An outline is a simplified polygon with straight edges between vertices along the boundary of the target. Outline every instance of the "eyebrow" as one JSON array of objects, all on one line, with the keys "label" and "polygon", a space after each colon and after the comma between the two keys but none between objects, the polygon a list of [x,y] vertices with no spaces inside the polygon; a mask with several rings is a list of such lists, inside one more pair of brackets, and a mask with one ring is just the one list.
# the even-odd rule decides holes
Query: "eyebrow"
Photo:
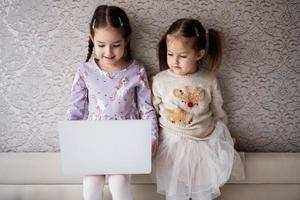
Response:
[{"label": "eyebrow", "polygon": [[[189,52],[181,52],[178,54],[187,54]],[[167,51],[167,52],[172,53],[174,53],[172,51],[168,50]]]},{"label": "eyebrow", "polygon": [[[117,41],[111,43],[119,43],[123,40],[119,40]],[[98,43],[105,44],[105,42],[99,41],[97,41]]]}]

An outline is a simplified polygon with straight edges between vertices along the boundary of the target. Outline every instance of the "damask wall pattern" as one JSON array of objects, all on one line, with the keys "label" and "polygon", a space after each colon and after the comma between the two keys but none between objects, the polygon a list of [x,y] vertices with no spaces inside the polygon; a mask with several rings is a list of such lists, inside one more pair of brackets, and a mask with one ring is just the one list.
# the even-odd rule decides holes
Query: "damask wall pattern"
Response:
[{"label": "damask wall pattern", "polygon": [[132,40],[133,56],[144,63],[149,75],[155,75],[159,70],[156,55],[156,47],[160,38],[170,24],[175,20],[182,17],[193,17],[201,20],[206,28],[214,28],[222,32],[224,39],[224,54],[221,71],[218,76],[221,84],[225,105],[230,121],[229,127],[237,142],[237,149],[243,151],[261,151],[300,152],[300,29],[300,2],[296,0],[213,0],[116,0],[112,1],[72,0],[32,0],[28,1],[16,0],[0,0],[0,152],[50,152],[59,150],[58,143],[57,121],[64,119],[68,97],[75,72],[78,65],[84,61],[87,53],[88,23],[96,6],[100,4],[117,5],[124,8],[129,15],[133,29]]}]

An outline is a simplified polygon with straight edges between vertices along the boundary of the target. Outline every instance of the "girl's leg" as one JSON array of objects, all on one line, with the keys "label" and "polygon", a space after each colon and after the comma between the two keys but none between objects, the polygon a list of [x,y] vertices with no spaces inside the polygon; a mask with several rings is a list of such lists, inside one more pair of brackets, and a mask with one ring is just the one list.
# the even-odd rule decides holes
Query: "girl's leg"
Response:
[{"label": "girl's leg", "polygon": [[108,182],[112,195],[112,199],[115,200],[132,200],[132,196],[130,187],[131,181],[131,175],[109,175],[108,178]]},{"label": "girl's leg", "polygon": [[84,200],[102,200],[103,192],[103,188],[105,181],[105,176],[103,175],[96,175],[94,176],[84,176],[83,179],[83,194]]}]

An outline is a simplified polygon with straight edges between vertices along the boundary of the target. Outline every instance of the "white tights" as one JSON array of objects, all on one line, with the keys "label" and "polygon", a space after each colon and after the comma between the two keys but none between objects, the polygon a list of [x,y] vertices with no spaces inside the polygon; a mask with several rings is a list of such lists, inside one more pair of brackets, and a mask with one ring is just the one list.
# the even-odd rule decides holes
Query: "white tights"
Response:
[{"label": "white tights", "polygon": [[[130,188],[131,176],[132,175],[107,175],[108,180],[108,184],[112,195],[112,199],[115,200],[132,200],[132,196]],[[103,187],[105,183],[105,176],[103,175],[96,175],[92,176],[84,176],[83,179],[83,194],[84,200],[103,200]]]}]

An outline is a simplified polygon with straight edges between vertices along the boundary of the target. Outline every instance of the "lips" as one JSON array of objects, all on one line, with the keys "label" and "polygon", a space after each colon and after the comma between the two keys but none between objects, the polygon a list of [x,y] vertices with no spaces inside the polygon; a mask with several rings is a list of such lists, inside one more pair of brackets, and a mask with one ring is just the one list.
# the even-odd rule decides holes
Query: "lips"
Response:
[{"label": "lips", "polygon": [[102,56],[106,59],[107,59],[111,60],[115,58],[115,56],[110,57]]}]

